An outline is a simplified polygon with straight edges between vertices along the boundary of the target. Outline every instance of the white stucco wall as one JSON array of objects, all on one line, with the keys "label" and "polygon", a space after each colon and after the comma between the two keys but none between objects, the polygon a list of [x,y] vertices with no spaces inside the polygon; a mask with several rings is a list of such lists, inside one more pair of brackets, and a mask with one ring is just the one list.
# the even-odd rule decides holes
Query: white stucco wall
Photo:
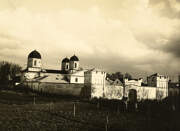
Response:
[{"label": "white stucco wall", "polygon": [[149,99],[153,100],[156,99],[158,100],[166,98],[168,95],[168,89],[166,88],[150,87],[144,86],[136,86],[130,85],[132,86],[126,86],[125,89],[125,96],[128,97],[129,91],[129,90],[134,89],[137,91],[137,99],[140,100],[145,99]]},{"label": "white stucco wall", "polygon": [[[74,75],[70,77],[70,83],[76,83],[83,84],[84,82],[84,77],[82,76],[74,76]],[[76,82],[76,80],[77,80],[77,81]]]},{"label": "white stucco wall", "polygon": [[157,87],[168,88],[168,84],[169,78],[164,76],[160,76],[162,77],[158,76],[157,79]]},{"label": "white stucco wall", "polygon": [[106,73],[102,71],[92,70],[94,71],[89,71],[85,72],[85,83],[90,83],[96,85],[105,85],[105,83]]},{"label": "white stucco wall", "polygon": [[[70,74],[70,83],[76,83],[83,84],[84,82],[84,71],[82,70],[83,71],[79,71],[72,74]],[[76,80],[77,78],[77,82]]]},{"label": "white stucco wall", "polygon": [[42,66],[41,59],[33,58],[29,58],[28,61],[28,67],[41,68]]},{"label": "white stucco wall", "polygon": [[39,73],[37,72],[26,72],[24,73],[23,74],[24,79],[23,77],[23,79],[29,80],[34,79],[34,78],[39,76]]},{"label": "white stucco wall", "polygon": [[131,80],[125,79],[124,83],[125,81],[125,85],[132,85],[141,86],[142,82],[142,79],[136,80]]},{"label": "white stucco wall", "polygon": [[41,68],[37,68],[29,67],[28,70],[30,72],[40,72],[41,70]]},{"label": "white stucco wall", "polygon": [[84,82],[85,86],[90,86],[91,90],[91,98],[95,98],[94,97],[98,98],[103,97],[103,96],[105,92],[104,93],[105,83],[106,73],[102,71],[95,69],[91,69],[93,70],[86,71],[84,74],[85,77]]},{"label": "white stucco wall", "polygon": [[125,89],[125,96],[128,97],[129,91],[129,90],[133,89],[137,91],[137,98],[138,100],[147,99],[153,99],[151,100],[156,99],[156,87],[150,87],[140,86],[136,86],[130,85],[132,86],[126,86]]},{"label": "white stucco wall", "polygon": [[106,85],[105,88],[105,92],[104,90],[105,94],[104,92],[104,98],[111,99],[116,99],[121,100],[123,97],[123,87],[121,86],[110,85]]}]

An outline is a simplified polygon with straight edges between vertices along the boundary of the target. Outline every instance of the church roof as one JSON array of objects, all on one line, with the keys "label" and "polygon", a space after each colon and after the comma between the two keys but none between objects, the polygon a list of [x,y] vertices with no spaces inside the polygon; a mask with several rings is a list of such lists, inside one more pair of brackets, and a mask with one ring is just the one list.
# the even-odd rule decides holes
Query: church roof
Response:
[{"label": "church roof", "polygon": [[62,74],[48,74],[48,75],[40,79],[37,80],[43,83],[51,83],[58,84],[65,83],[69,83],[68,79],[67,79],[66,75]]},{"label": "church roof", "polygon": [[74,57],[73,55],[70,59],[70,61],[79,61],[79,58],[78,57],[74,55]]},{"label": "church roof", "polygon": [[44,70],[45,73],[49,73],[62,74],[68,74],[68,72],[67,71],[59,70],[47,69]]},{"label": "church roof", "polygon": [[105,81],[107,85],[112,85],[123,86],[123,83],[118,79],[113,80],[115,81],[108,79],[106,79]]},{"label": "church roof", "polygon": [[31,52],[28,56],[28,58],[36,58],[41,59],[41,56],[39,52],[35,50]]},{"label": "church roof", "polygon": [[65,62],[69,62],[70,61],[69,58],[67,58],[67,57],[63,59],[62,62],[62,63]]}]

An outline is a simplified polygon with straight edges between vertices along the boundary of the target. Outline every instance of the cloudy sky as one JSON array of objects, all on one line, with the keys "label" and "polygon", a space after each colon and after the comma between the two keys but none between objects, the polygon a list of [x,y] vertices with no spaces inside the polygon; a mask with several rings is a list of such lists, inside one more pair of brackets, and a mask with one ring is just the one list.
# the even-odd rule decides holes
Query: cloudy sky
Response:
[{"label": "cloudy sky", "polygon": [[17,63],[23,66],[26,66],[28,53],[35,49],[41,53],[43,60],[43,66],[46,68],[52,68],[56,69],[60,68],[60,64],[63,57],[69,57],[75,54],[78,56],[83,67],[93,67],[102,68],[107,71],[114,72],[114,71],[129,72],[135,74],[150,74],[156,72],[167,74],[176,74],[180,72],[180,0],[0,0],[0,60],[5,60]]}]

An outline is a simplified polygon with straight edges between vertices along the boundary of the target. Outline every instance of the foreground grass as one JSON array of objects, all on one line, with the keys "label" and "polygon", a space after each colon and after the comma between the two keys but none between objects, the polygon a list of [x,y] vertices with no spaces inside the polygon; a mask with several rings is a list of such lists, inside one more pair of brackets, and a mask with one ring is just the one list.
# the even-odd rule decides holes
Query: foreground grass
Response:
[{"label": "foreground grass", "polygon": [[96,105],[80,101],[76,103],[76,111],[74,117],[74,101],[76,101],[76,98],[67,98],[48,96],[36,96],[34,105],[34,94],[29,93],[25,94],[20,92],[8,91],[0,91],[0,130],[8,131],[29,131],[33,130],[42,131],[105,131],[105,127],[107,122],[107,116],[108,118],[108,131],[152,131],[150,130],[157,131],[180,131],[180,116],[179,112],[161,112],[157,113],[147,112],[120,112],[114,111],[104,107],[98,110]]}]

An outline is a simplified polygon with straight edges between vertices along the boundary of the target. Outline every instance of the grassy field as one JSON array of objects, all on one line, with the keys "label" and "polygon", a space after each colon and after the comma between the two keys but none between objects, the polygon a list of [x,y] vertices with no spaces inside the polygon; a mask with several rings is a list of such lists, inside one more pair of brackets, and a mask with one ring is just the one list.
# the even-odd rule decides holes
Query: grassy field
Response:
[{"label": "grassy field", "polygon": [[33,130],[42,131],[107,131],[105,130],[112,131],[153,131],[180,131],[180,112],[164,112],[164,111],[153,114],[151,111],[141,112],[134,112],[122,111],[112,110],[106,107],[97,108],[98,105],[87,102],[80,101],[76,102],[75,117],[74,114],[74,104],[77,98],[56,97],[50,96],[36,96],[34,100],[34,93],[26,93],[18,92],[7,90],[2,90],[0,93],[0,131],[29,131]]}]

